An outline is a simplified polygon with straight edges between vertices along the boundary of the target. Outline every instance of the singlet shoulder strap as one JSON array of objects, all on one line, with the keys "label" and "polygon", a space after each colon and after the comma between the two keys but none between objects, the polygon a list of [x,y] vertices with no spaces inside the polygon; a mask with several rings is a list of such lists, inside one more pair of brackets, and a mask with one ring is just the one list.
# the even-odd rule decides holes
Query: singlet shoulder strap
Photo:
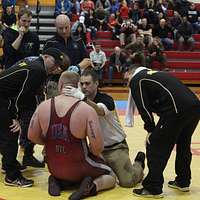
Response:
[{"label": "singlet shoulder strap", "polygon": [[82,100],[79,100],[73,104],[66,114],[65,117],[67,116],[70,117],[72,113],[77,106],[81,101]]}]

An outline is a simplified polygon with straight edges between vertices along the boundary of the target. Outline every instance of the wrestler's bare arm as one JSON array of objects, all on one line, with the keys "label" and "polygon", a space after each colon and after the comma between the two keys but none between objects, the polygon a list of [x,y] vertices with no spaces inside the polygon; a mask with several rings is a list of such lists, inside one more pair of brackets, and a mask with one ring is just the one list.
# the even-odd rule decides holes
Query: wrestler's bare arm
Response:
[{"label": "wrestler's bare arm", "polygon": [[46,133],[48,125],[48,120],[43,120],[43,119],[48,117],[48,112],[50,111],[46,110],[49,108],[49,101],[44,101],[46,102],[41,103],[37,108],[33,115],[29,125],[28,133],[28,137],[33,143],[38,144],[44,145],[44,134]]},{"label": "wrestler's bare arm", "polygon": [[99,156],[103,150],[103,139],[101,129],[99,122],[99,119],[96,112],[91,106],[88,112],[87,127],[87,135],[90,143],[90,147],[93,154]]}]

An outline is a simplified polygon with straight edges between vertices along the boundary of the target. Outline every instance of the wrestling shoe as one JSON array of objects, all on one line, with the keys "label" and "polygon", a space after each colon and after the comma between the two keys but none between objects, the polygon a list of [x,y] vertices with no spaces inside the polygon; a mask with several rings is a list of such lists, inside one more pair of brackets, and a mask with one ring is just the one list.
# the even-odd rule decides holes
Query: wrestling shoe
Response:
[{"label": "wrestling shoe", "polygon": [[86,177],[86,179],[85,177],[81,183],[79,190],[74,192],[74,194],[73,192],[69,198],[69,200],[78,200],[83,199],[90,196],[95,196],[97,193],[96,189],[96,185],[93,183],[93,179],[90,177]]},{"label": "wrestling shoe", "polygon": [[139,162],[144,170],[145,166],[145,153],[141,152],[138,152],[134,160],[135,162]]},{"label": "wrestling shoe", "polygon": [[26,179],[25,177],[21,176],[20,175],[17,179],[13,180],[11,180],[6,177],[4,183],[5,185],[12,186],[16,186],[25,188],[26,187],[31,187],[33,185],[34,181],[32,180]]},{"label": "wrestling shoe", "polygon": [[48,179],[48,191],[49,195],[54,196],[60,196],[60,192],[61,192],[60,186],[58,180],[55,179],[57,178],[54,178],[51,174]]},{"label": "wrestling shoe", "polygon": [[164,196],[164,194],[162,193],[157,194],[153,194],[144,188],[140,188],[142,189],[135,189],[133,190],[133,194],[136,196],[146,198],[155,198],[153,199],[163,198]]},{"label": "wrestling shoe", "polygon": [[177,190],[184,192],[189,192],[189,186],[182,186],[177,183],[177,181],[173,180],[175,181],[169,181],[168,183],[168,187],[175,189],[179,189]]}]

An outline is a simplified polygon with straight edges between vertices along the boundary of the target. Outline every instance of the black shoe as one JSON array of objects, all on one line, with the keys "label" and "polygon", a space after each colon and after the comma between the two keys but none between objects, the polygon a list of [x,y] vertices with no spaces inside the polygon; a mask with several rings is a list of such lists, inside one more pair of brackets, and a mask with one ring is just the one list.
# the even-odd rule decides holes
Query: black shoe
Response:
[{"label": "black shoe", "polygon": [[177,190],[184,192],[189,192],[189,186],[182,186],[177,183],[177,181],[173,180],[175,181],[169,181],[168,183],[168,187],[175,189],[179,189]]},{"label": "black shoe", "polygon": [[[18,161],[17,167],[19,168],[20,172],[23,172],[27,170],[27,167],[23,165],[21,165]],[[2,174],[5,174],[6,172],[5,168],[3,167],[5,166],[2,166],[1,171]]]},{"label": "black shoe", "polygon": [[139,162],[144,170],[145,166],[145,153],[141,152],[138,152],[134,160],[135,162]]},{"label": "black shoe", "polygon": [[60,196],[60,193],[61,191],[59,183],[56,179],[57,178],[54,178],[51,174],[48,179],[48,193],[52,196]]},{"label": "black shoe", "polygon": [[139,197],[150,198],[155,198],[155,199],[159,198],[163,198],[164,197],[163,193],[157,194],[153,194],[149,192],[149,191],[144,188],[140,188],[142,189],[134,189],[133,192],[134,195]]},{"label": "black shoe", "polygon": [[44,168],[45,167],[45,163],[43,162],[41,162],[38,160],[33,156],[27,157],[29,156],[25,156],[24,155],[23,160],[22,162],[24,166],[31,166],[37,168]]},{"label": "black shoe", "polygon": [[90,196],[95,196],[97,193],[96,189],[96,185],[93,183],[93,179],[91,177],[88,177],[84,178],[80,186],[79,190],[73,193],[72,194],[69,198],[69,200],[78,200],[83,199]]},{"label": "black shoe", "polygon": [[34,181],[32,180],[27,179],[22,176],[19,176],[17,179],[13,180],[11,180],[7,178],[5,178],[4,184],[10,186],[16,186],[25,188],[26,187],[31,187],[33,185]]}]

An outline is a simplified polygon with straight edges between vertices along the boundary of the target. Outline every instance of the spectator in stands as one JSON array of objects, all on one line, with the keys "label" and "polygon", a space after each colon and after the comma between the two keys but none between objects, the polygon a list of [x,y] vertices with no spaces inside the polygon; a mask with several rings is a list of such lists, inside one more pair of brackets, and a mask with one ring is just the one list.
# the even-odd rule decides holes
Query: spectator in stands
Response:
[{"label": "spectator in stands", "polygon": [[90,55],[91,65],[98,74],[99,75],[99,79],[102,81],[103,81],[103,77],[104,67],[106,63],[106,57],[105,52],[101,50],[101,45],[99,44],[95,44],[94,42],[94,47],[93,51],[90,52]]},{"label": "spectator in stands", "polygon": [[11,27],[11,26],[16,24],[16,16],[15,12],[13,8],[13,5],[10,3],[9,2],[6,6],[5,10],[3,10],[2,17],[2,22],[4,27],[6,28]]},{"label": "spectator in stands", "polygon": [[120,37],[121,30],[121,26],[123,22],[123,19],[121,17],[119,12],[117,12],[115,18],[116,16],[116,24],[115,25],[112,34],[113,32],[112,39],[119,39]]},{"label": "spectator in stands", "polygon": [[13,9],[14,9],[16,4],[16,0],[2,0],[1,3],[3,10],[6,11],[6,6],[9,4],[13,5]]},{"label": "spectator in stands", "polygon": [[196,33],[197,28],[196,23],[198,19],[199,16],[200,18],[200,13],[196,8],[194,3],[191,3],[187,11],[187,17],[188,21],[192,24],[193,28],[193,33]]},{"label": "spectator in stands", "polygon": [[167,67],[166,62],[166,56],[164,52],[164,48],[162,43],[159,37],[154,37],[153,40],[152,44],[149,45],[147,49],[146,64],[147,67],[149,68],[153,68],[152,64],[154,61],[158,61],[160,64],[160,65],[159,69],[161,70]]},{"label": "spectator in stands", "polygon": [[152,38],[152,28],[148,23],[147,18],[142,18],[141,21],[141,23],[138,23],[138,35],[140,35],[143,39],[143,41],[146,47],[151,44],[153,39]]},{"label": "spectator in stands", "polygon": [[80,7],[80,3],[79,0],[71,0],[71,7],[72,5],[71,10],[72,14],[76,15],[74,16],[79,16],[79,15],[81,11]]},{"label": "spectator in stands", "polygon": [[94,2],[91,0],[84,0],[80,3],[81,7],[81,12],[85,13],[83,14],[85,15],[89,14],[90,9],[91,10],[94,10],[95,8]]},{"label": "spectator in stands", "polygon": [[159,36],[157,37],[161,38],[161,42],[162,42],[166,50],[171,50],[173,45],[173,33],[172,29],[168,26],[165,19],[161,19],[159,23],[160,24],[156,26],[153,30],[153,37]]},{"label": "spectator in stands", "polygon": [[134,25],[132,20],[131,19],[127,19],[126,21],[125,19],[121,25],[120,43],[120,44],[123,48],[127,43],[134,42],[136,41],[136,38],[137,26]]},{"label": "spectator in stands", "polygon": [[110,10],[110,14],[113,14],[111,13],[116,14],[118,12],[119,12],[120,5],[119,0],[112,0],[110,1],[111,5]]},{"label": "spectator in stands", "polygon": [[145,60],[144,49],[145,51],[145,44],[143,42],[143,38],[140,36],[139,35],[136,39],[136,41],[129,44],[125,46],[125,49],[128,55],[128,62],[131,63],[138,63],[138,62],[143,66],[145,66],[146,65]]},{"label": "spectator in stands", "polygon": [[95,16],[97,20],[97,22],[96,27],[98,31],[104,31],[108,30],[107,24],[108,20],[108,15],[104,8],[103,9],[103,5],[101,3],[99,6],[95,11]]},{"label": "spectator in stands", "polygon": [[111,7],[110,1],[108,0],[97,0],[95,6],[96,9],[103,7],[104,11],[106,12],[106,16],[109,16]]},{"label": "spectator in stands", "polygon": [[113,72],[117,72],[122,73],[125,68],[127,56],[124,51],[122,51],[120,47],[116,46],[114,49],[114,52],[111,54],[109,62],[108,75],[109,83],[112,83],[113,76]]},{"label": "spectator in stands", "polygon": [[48,190],[49,194],[53,196],[59,196],[63,185],[69,185],[71,186],[81,182],[79,190],[72,193],[69,198],[71,200],[76,200],[83,199],[87,197],[97,195],[97,192],[103,190],[115,187],[116,181],[112,171],[100,157],[100,155],[103,149],[103,140],[99,123],[98,117],[93,108],[92,108],[84,102],[70,96],[64,95],[62,91],[63,87],[71,86],[78,87],[79,77],[78,73],[65,71],[61,76],[59,80],[59,95],[54,98],[45,101],[38,106],[37,110],[33,116],[29,129],[29,138],[35,143],[45,145],[48,167],[51,175],[49,176],[48,185],[49,183]]},{"label": "spectator in stands", "polygon": [[87,97],[85,101],[88,105],[92,106],[98,114],[104,140],[104,149],[102,154],[106,162],[112,168],[116,175],[119,181],[119,185],[122,187],[133,187],[142,180],[143,174],[145,155],[143,152],[138,152],[134,161],[132,165],[129,155],[129,149],[126,140],[126,136],[124,132],[118,116],[116,110],[114,101],[112,97],[104,93],[99,92],[98,88],[99,84],[98,80],[98,76],[94,70],[88,68],[83,71],[81,76],[80,83],[81,91],[77,88],[69,87],[64,90],[65,95],[72,96],[76,96],[76,98],[82,98],[83,95]]},{"label": "spectator in stands", "polygon": [[136,24],[137,24],[139,20],[140,20],[142,15],[140,10],[139,7],[138,3],[136,2],[134,2],[131,7],[129,11],[129,18],[132,19],[133,23]]},{"label": "spectator in stands", "polygon": [[195,42],[193,37],[192,36],[193,31],[192,24],[189,22],[188,21],[186,16],[183,17],[183,22],[179,25],[177,34],[178,46],[178,50],[183,51],[186,45],[188,50],[192,51],[194,47],[194,42]]},{"label": "spectator in stands", "polygon": [[161,2],[160,0],[156,6],[155,11],[158,11],[160,13],[161,12],[165,15],[163,16],[167,16],[168,5],[168,1],[166,0],[161,0]]},{"label": "spectator in stands", "polygon": [[129,18],[129,8],[128,8],[126,0],[122,0],[119,12],[120,12],[120,16],[121,16],[123,20],[125,20]]},{"label": "spectator in stands", "polygon": [[170,18],[170,24],[173,31],[174,36],[175,40],[177,37],[177,33],[178,29],[177,31],[178,26],[182,23],[182,18],[178,12],[176,11],[174,11],[174,13],[173,17]]},{"label": "spectator in stands", "polygon": [[82,40],[85,46],[86,46],[87,43],[86,38],[86,27],[84,23],[85,22],[85,18],[82,14],[79,18],[79,20],[75,22],[72,26],[71,31],[71,36],[74,41],[77,41]]},{"label": "spectator in stands", "polygon": [[89,44],[90,46],[93,39],[94,40],[96,37],[97,28],[95,27],[97,23],[97,20],[94,14],[94,10],[89,10],[89,12],[85,17],[85,23],[87,32],[86,33],[87,41]]},{"label": "spectator in stands", "polygon": [[108,23],[108,31],[109,29],[112,33],[112,39],[116,39],[115,32],[115,28],[117,25],[117,21],[116,17],[114,13],[113,13],[109,16]]},{"label": "spectator in stands", "polygon": [[197,22],[195,23],[196,29],[195,31],[198,35],[200,32],[200,17],[198,17]]},{"label": "spectator in stands", "polygon": [[71,17],[72,12],[71,8],[72,10],[72,5],[70,0],[56,0],[55,7],[55,11],[54,16],[56,17],[61,14],[64,14],[67,15],[70,19]]},{"label": "spectator in stands", "polygon": [[186,16],[187,14],[190,3],[188,0],[174,0],[174,8],[177,12],[178,10],[178,13],[182,16]]}]

